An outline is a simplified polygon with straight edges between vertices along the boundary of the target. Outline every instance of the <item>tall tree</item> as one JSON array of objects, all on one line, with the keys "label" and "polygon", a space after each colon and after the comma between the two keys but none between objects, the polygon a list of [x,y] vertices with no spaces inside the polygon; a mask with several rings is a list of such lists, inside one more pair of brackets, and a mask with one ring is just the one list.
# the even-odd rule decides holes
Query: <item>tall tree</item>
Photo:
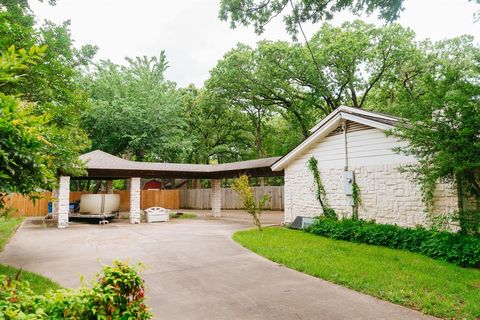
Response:
[{"label": "tall tree", "polygon": [[205,89],[223,97],[228,103],[254,115],[263,117],[262,123],[266,124],[272,115],[279,114],[305,137],[309,136],[309,128],[317,121],[341,105],[348,105],[361,108],[369,106],[369,100],[375,90],[381,86],[390,87],[394,81],[401,81],[396,74],[404,69],[418,53],[413,32],[395,24],[381,28],[358,21],[345,23],[340,28],[325,24],[314,36],[308,45],[290,44],[286,42],[276,42],[262,41],[254,48],[241,44],[226,54],[211,72],[211,77],[206,83]]},{"label": "tall tree", "polygon": [[93,147],[118,155],[125,155],[140,161],[145,159],[161,161],[179,161],[183,152],[183,134],[184,122],[181,115],[180,100],[175,84],[165,79],[164,73],[168,66],[164,52],[157,57],[145,57],[127,58],[127,66],[117,65],[109,61],[103,61],[97,64],[96,68],[86,81],[91,97],[92,108],[83,112],[83,122],[93,143]]},{"label": "tall tree", "polygon": [[[269,22],[282,14],[286,29],[294,38],[298,32],[303,32],[301,24],[306,22],[310,22],[314,23],[332,19],[337,12],[348,10],[356,14],[365,13],[369,14],[376,13],[380,19],[391,22],[397,19],[403,9],[404,0],[220,0],[220,7],[219,16],[221,20],[230,22],[232,28],[242,25],[253,25],[256,33],[261,34]],[[468,0],[474,2],[480,4],[480,0]]]},{"label": "tall tree", "polygon": [[[469,197],[480,200],[480,78],[480,48],[474,45],[472,37],[465,36],[432,44],[428,42],[424,44],[425,54],[422,72],[415,77],[405,78],[403,88],[399,88],[397,95],[390,106],[390,110],[408,120],[393,132],[410,143],[398,151],[408,154],[413,154],[419,159],[418,163],[405,168],[414,173],[423,185],[424,196],[427,204],[432,205],[437,181],[455,182],[460,193],[460,213],[468,211],[468,203],[465,199]],[[476,226],[480,225],[480,216],[477,216]]]},{"label": "tall tree", "polygon": [[182,108],[187,125],[186,130],[186,139],[189,143],[188,153],[185,159],[187,162],[194,163],[208,164],[213,161],[219,163],[234,161],[244,159],[248,151],[248,145],[249,137],[244,124],[247,121],[244,115],[235,108],[230,108],[223,98],[216,96],[214,92],[210,92],[206,90],[200,90],[192,86],[181,90],[182,98]]},{"label": "tall tree", "polygon": [[17,48],[28,49],[35,46],[46,48],[41,58],[31,64],[21,72],[23,81],[12,81],[2,84],[0,91],[7,95],[21,96],[23,101],[33,103],[30,111],[39,116],[48,114],[48,126],[56,128],[44,133],[50,147],[43,150],[57,171],[65,173],[74,173],[79,166],[78,155],[89,146],[89,141],[85,133],[79,126],[79,111],[87,107],[88,101],[80,85],[79,79],[81,75],[80,68],[88,64],[96,51],[96,47],[88,46],[76,49],[73,45],[68,22],[58,25],[48,22],[38,29],[35,25],[35,18],[28,6],[27,1],[13,1],[5,0],[0,2],[0,53],[4,55],[13,44]]}]

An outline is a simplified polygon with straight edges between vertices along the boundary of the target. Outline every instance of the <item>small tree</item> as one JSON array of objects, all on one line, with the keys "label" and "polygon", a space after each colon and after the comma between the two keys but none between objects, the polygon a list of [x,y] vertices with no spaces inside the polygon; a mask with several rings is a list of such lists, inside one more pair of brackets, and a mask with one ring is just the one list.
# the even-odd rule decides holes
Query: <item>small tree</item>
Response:
[{"label": "small tree", "polygon": [[258,203],[255,200],[253,188],[249,184],[249,180],[246,175],[242,175],[232,183],[232,189],[237,192],[240,196],[242,200],[244,208],[253,218],[254,224],[258,227],[259,231],[262,231],[260,216],[264,208],[265,203],[271,198],[267,195],[263,195],[263,196]]}]

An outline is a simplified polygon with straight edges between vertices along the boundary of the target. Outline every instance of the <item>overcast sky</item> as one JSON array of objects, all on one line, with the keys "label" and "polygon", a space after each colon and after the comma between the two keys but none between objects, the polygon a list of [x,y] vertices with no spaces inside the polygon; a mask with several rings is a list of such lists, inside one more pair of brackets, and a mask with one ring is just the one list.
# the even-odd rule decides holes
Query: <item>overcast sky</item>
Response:
[{"label": "overcast sky", "polygon": [[[193,83],[200,87],[208,77],[209,71],[226,52],[240,42],[252,45],[261,39],[278,40],[290,40],[280,19],[274,20],[263,35],[257,36],[251,28],[230,29],[228,24],[217,19],[219,0],[57,0],[57,6],[52,6],[35,0],[30,2],[32,9],[39,20],[48,19],[58,23],[67,20],[71,20],[71,31],[77,47],[87,43],[99,46],[98,59],[110,59],[117,63],[124,63],[125,56],[158,55],[161,50],[165,50],[170,67],[167,72],[167,78],[176,82],[180,87]],[[480,43],[480,22],[474,23],[473,12],[479,10],[479,5],[462,0],[406,0],[405,10],[398,22],[415,30],[418,39],[428,38],[435,40],[466,34],[474,35],[477,43]],[[336,25],[353,18],[349,13],[343,13],[336,17],[332,23]],[[304,25],[308,37],[318,29],[318,25]],[[364,17],[367,21],[379,24],[374,17]]]}]

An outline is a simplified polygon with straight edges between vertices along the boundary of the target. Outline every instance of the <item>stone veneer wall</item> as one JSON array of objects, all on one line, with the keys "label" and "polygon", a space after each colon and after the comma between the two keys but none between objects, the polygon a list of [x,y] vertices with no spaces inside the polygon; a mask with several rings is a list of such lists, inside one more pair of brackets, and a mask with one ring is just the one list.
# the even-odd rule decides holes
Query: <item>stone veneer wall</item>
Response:
[{"label": "stone veneer wall", "polygon": [[211,182],[211,203],[212,213],[214,217],[220,217],[221,215],[221,180],[217,179],[212,179]]},{"label": "stone veneer wall", "polygon": [[[350,168],[355,174],[355,180],[360,189],[362,204],[359,209],[359,218],[369,220],[373,219],[379,223],[397,224],[404,226],[413,226],[426,223],[427,217],[422,199],[420,185],[412,181],[408,174],[399,172],[397,164],[360,166]],[[301,168],[297,166],[293,168],[287,167],[285,171],[285,222],[292,222],[296,216],[313,216],[321,214],[322,210],[315,196],[315,187],[312,175],[306,164]],[[344,194],[343,169],[339,168],[319,168],[321,178],[326,190],[328,203],[340,216],[350,217],[352,212],[351,197]],[[445,184],[438,184],[436,192],[435,212],[448,213],[455,211],[458,207],[456,192],[453,187]]]},{"label": "stone veneer wall", "polygon": [[61,176],[59,180],[58,197],[55,209],[57,216],[58,228],[67,228],[69,221],[69,204],[70,182],[70,176]]},{"label": "stone veneer wall", "polygon": [[141,222],[141,212],[140,205],[141,197],[140,182],[140,178],[131,178],[130,181],[130,223],[135,224],[137,224]]}]

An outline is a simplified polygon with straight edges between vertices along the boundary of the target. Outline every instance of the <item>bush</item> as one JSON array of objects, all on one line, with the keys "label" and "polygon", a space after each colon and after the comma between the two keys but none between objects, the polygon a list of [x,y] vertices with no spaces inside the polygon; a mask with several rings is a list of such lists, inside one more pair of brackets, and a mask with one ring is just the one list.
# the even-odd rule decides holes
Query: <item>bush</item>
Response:
[{"label": "bush", "polygon": [[27,282],[15,280],[2,275],[0,277],[0,319],[113,319],[148,319],[152,317],[144,303],[144,283],[138,274],[138,267],[131,267],[124,263],[115,261],[113,266],[104,266],[102,275],[98,275],[98,281],[93,284],[92,288],[82,288],[77,291],[69,289],[51,290],[44,295],[35,295]]},{"label": "bush", "polygon": [[403,249],[423,254],[432,258],[449,262],[466,267],[473,267],[480,268],[480,238],[459,234],[431,230],[427,230],[421,227],[413,228],[405,228],[394,225],[378,224],[361,220],[357,221],[346,219],[340,221],[331,219],[319,218],[306,230],[310,233],[335,239],[381,246],[396,249]]}]

